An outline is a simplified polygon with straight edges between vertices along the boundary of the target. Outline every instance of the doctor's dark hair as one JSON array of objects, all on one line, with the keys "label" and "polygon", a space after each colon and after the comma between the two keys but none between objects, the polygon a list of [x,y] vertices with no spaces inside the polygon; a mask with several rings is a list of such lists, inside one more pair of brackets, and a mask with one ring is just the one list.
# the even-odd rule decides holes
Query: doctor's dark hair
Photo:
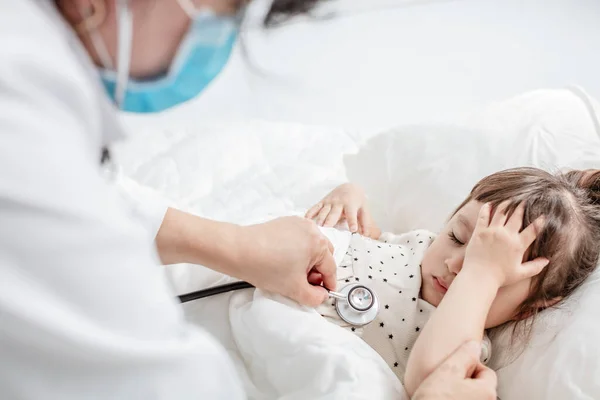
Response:
[{"label": "doctor's dark hair", "polygon": [[531,333],[532,325],[537,314],[558,300],[557,304],[573,293],[595,269],[599,261],[600,249],[600,170],[576,170],[554,174],[535,168],[518,168],[502,171],[488,176],[477,183],[467,198],[457,209],[455,213],[472,200],[491,204],[494,210],[501,202],[509,201],[508,213],[509,217],[522,202],[525,206],[522,226],[527,227],[540,216],[544,215],[544,225],[526,255],[526,262],[539,257],[547,257],[550,261],[540,274],[532,279],[529,295],[521,304],[515,317],[517,321],[513,329],[514,339],[517,327],[521,326],[527,335]]},{"label": "doctor's dark hair", "polygon": [[273,0],[272,4],[264,19],[264,27],[272,27],[282,23],[295,16],[308,13],[320,2],[325,0]]}]

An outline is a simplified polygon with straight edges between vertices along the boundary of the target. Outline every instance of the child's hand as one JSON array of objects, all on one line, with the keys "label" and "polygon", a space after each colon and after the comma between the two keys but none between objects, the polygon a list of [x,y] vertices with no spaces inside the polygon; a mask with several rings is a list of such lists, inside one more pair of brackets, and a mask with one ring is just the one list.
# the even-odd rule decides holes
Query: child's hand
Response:
[{"label": "child's hand", "polygon": [[318,203],[308,210],[305,217],[311,219],[316,219],[316,223],[321,226],[334,226],[339,222],[345,219],[351,232],[357,232],[362,235],[377,239],[381,236],[381,232],[374,222],[367,207],[366,197],[363,190],[359,187],[349,183],[340,185],[326,196]]},{"label": "child's hand", "polygon": [[467,247],[462,270],[477,270],[480,274],[490,275],[495,279],[500,287],[508,285],[534,276],[540,273],[549,262],[546,258],[541,257],[531,261],[523,263],[524,254],[536,238],[543,225],[543,216],[537,219],[520,232],[524,213],[524,205],[520,204],[508,220],[506,210],[508,203],[506,202],[499,205],[491,219],[491,207],[488,203],[483,205],[480,211],[475,229]]}]

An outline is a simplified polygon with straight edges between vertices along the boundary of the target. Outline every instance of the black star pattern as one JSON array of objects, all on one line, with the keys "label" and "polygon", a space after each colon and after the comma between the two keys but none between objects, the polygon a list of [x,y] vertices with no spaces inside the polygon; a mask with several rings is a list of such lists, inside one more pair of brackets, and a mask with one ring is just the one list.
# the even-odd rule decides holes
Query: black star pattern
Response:
[{"label": "black star pattern", "polygon": [[416,298],[414,297],[413,296],[412,301],[416,301]]},{"label": "black star pattern", "polygon": [[417,332],[421,331],[420,330],[419,326],[418,328],[417,326],[415,330],[417,331],[415,332]]},{"label": "black star pattern", "polygon": [[394,259],[394,256],[391,256],[391,259]]},{"label": "black star pattern", "polygon": [[384,327],[384,323],[382,321],[380,324],[380,327]]},{"label": "black star pattern", "polygon": [[370,275],[367,276],[369,277],[367,278],[372,279],[372,276]]},{"label": "black star pattern", "polygon": [[421,308],[420,310],[421,314],[423,311]]},{"label": "black star pattern", "polygon": [[345,282],[347,283],[351,280],[348,279],[346,279]]},{"label": "black star pattern", "polygon": [[404,257],[404,255],[405,254],[401,253],[401,256]]},{"label": "black star pattern", "polygon": [[380,272],[382,272],[381,268],[379,271]]},{"label": "black star pattern", "polygon": [[356,276],[355,281],[359,281],[359,278],[357,277]]},{"label": "black star pattern", "polygon": [[383,265],[385,263],[382,261],[379,262]]},{"label": "black star pattern", "polygon": [[423,243],[423,241],[419,241],[419,243]]},{"label": "black star pattern", "polygon": [[389,305],[385,305],[385,309],[389,309]]},{"label": "black star pattern", "polygon": [[370,251],[368,251],[366,252],[370,254]]},{"label": "black star pattern", "polygon": [[408,267],[408,264],[405,264],[405,267]]},{"label": "black star pattern", "polygon": [[389,339],[393,339],[393,334],[389,334],[391,335],[388,335]]},{"label": "black star pattern", "polygon": [[358,261],[358,258],[354,258],[354,261]]},{"label": "black star pattern", "polygon": [[373,269],[372,266],[369,266],[369,269]]},{"label": "black star pattern", "polygon": [[381,248],[381,246],[379,245],[376,247]]},{"label": "black star pattern", "polygon": [[394,367],[398,367],[398,362],[395,362],[394,365]]},{"label": "black star pattern", "polygon": [[409,278],[413,278],[415,276],[411,274],[410,276],[409,274]]},{"label": "black star pattern", "polygon": [[408,347],[405,347],[405,351],[409,350],[408,349]]},{"label": "black star pattern", "polygon": [[402,291],[400,289],[399,294],[402,294]]},{"label": "black star pattern", "polygon": [[409,249],[412,251],[413,251],[413,248]]},{"label": "black star pattern", "polygon": [[351,330],[353,332],[355,332],[356,329],[354,328],[356,327],[352,327]]},{"label": "black star pattern", "polygon": [[403,318],[402,321],[403,322],[406,320]]},{"label": "black star pattern", "polygon": [[387,279],[385,278],[382,280],[385,282],[387,282]]},{"label": "black star pattern", "polygon": [[410,240],[407,240],[407,243],[410,243]]},{"label": "black star pattern", "polygon": [[397,275],[397,273],[394,273],[394,275]]}]

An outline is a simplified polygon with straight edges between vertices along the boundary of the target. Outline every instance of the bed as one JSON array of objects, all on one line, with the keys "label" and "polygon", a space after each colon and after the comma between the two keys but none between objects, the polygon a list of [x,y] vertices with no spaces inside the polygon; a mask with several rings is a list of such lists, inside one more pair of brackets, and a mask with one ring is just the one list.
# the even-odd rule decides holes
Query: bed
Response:
[{"label": "bed", "polygon": [[[438,229],[449,212],[478,178],[499,169],[521,164],[548,168],[600,168],[600,108],[594,98],[600,98],[598,46],[600,42],[600,5],[592,0],[386,1],[360,2],[338,1],[319,12],[320,20],[302,19],[268,34],[249,23],[244,41],[247,55],[238,47],[224,72],[200,97],[169,112],[150,117],[123,116],[133,139],[116,150],[126,175],[180,207],[204,216],[248,225],[282,215],[298,215],[334,185],[350,179],[365,186],[372,199],[377,221],[386,229],[399,232],[416,228]],[[242,334],[249,318],[257,321],[283,304],[310,324],[315,323],[310,312],[259,292],[229,295],[185,305],[188,320],[212,332],[232,355],[251,398],[394,398],[399,389],[365,346],[348,336],[308,353],[294,365],[292,355],[276,359],[264,342],[248,340],[265,333]],[[597,273],[565,308],[545,313],[535,330],[534,340],[499,373],[501,399],[600,399],[600,353],[594,339],[600,334],[600,321],[594,308],[600,301],[600,280]],[[176,265],[167,270],[178,294],[231,280],[198,266]],[[362,364],[343,358],[335,348],[352,347],[355,359],[371,360]],[[318,376],[305,369],[306,364],[327,358]],[[280,324],[271,330],[272,342],[290,335]],[[285,367],[297,372],[295,379],[276,374]],[[310,343],[298,335],[296,349],[307,349]],[[410,193],[393,191],[397,187],[415,187]],[[255,13],[259,16],[261,3],[257,0]],[[250,307],[253,295],[259,308]],[[303,376],[305,385],[294,385]]]}]

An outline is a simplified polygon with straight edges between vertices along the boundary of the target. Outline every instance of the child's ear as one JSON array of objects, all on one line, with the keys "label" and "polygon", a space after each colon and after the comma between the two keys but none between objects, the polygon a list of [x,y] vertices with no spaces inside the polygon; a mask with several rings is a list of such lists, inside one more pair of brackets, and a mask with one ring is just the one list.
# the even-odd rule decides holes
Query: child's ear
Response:
[{"label": "child's ear", "polygon": [[520,315],[515,316],[514,320],[516,321],[523,320],[530,317],[534,314],[534,309],[538,312],[551,307],[560,302],[564,298],[559,296],[552,299],[546,300],[540,300],[533,304],[530,311],[528,311]]}]

